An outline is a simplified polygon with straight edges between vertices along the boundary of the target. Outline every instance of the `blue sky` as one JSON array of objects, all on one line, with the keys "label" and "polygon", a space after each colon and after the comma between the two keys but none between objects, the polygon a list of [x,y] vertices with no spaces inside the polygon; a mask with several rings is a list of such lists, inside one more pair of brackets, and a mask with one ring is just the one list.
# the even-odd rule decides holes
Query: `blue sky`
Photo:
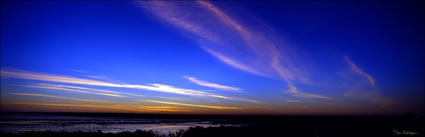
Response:
[{"label": "blue sky", "polygon": [[102,112],[167,113],[216,114],[401,114],[409,112],[423,113],[424,101],[424,9],[418,3],[386,2],[232,2],[187,1],[173,2],[168,1],[88,2],[53,2],[2,2],[1,29],[1,104],[4,111],[79,111]]}]

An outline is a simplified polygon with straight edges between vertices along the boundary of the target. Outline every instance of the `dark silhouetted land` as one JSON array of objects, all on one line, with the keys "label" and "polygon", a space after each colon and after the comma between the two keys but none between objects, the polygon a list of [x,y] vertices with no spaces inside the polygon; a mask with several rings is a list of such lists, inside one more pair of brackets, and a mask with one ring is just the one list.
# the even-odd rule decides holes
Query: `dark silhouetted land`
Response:
[{"label": "dark silhouetted land", "polygon": [[[206,120],[223,123],[238,123],[242,125],[238,127],[210,127],[206,128],[198,127],[189,128],[188,130],[181,130],[175,133],[171,133],[167,135],[161,134],[151,131],[142,131],[140,130],[133,132],[105,133],[101,131],[93,132],[52,132],[48,131],[38,132],[6,133],[1,133],[2,137],[6,136],[23,137],[85,137],[162,137],[252,137],[339,137],[400,137],[404,136],[409,137],[420,136],[424,136],[424,120],[422,116],[420,117],[412,115],[398,116],[238,116],[198,115],[151,115],[129,114],[102,114],[102,116],[113,116],[117,115],[123,117],[129,118],[136,117],[146,117],[184,119],[191,119]],[[70,115],[92,115],[99,116],[99,114],[74,113]]]}]

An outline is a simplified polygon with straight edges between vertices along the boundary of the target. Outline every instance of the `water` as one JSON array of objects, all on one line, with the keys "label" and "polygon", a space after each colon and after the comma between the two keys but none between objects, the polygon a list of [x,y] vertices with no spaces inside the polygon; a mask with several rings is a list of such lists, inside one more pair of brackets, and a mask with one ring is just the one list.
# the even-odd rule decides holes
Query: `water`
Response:
[{"label": "water", "polygon": [[196,119],[183,119],[161,118],[129,118],[115,117],[71,116],[40,114],[8,114],[6,115],[2,115],[0,123],[0,132],[9,132],[16,133],[30,131],[64,131],[71,132],[76,131],[91,132],[95,132],[99,130],[105,133],[114,133],[126,131],[133,132],[137,130],[143,130],[147,131],[151,130],[157,133],[164,134],[181,130],[185,130],[191,127],[208,127],[231,126],[241,126],[237,124],[220,124],[215,122]]}]

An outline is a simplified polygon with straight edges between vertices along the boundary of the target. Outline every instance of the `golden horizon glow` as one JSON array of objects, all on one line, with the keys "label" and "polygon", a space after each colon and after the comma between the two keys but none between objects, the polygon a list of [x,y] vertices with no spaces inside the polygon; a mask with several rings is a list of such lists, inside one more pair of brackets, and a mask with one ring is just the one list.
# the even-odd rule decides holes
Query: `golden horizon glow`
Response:
[{"label": "golden horizon glow", "polygon": [[162,101],[154,100],[143,100],[149,102],[164,104],[175,105],[187,106],[196,107],[208,108],[219,109],[243,109],[239,107],[233,107],[217,106],[206,105],[192,104],[183,103],[173,102]]}]

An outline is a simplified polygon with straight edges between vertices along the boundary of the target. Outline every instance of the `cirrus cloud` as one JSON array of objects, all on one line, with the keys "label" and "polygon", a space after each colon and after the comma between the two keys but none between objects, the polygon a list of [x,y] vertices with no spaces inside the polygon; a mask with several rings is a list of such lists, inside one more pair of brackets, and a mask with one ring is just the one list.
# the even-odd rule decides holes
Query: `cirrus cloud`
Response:
[{"label": "cirrus cloud", "polygon": [[194,77],[185,76],[183,77],[190,81],[201,86],[203,86],[217,89],[224,90],[232,91],[236,91],[240,92],[241,90],[240,88],[234,87],[223,85],[221,85],[219,84],[206,81],[200,80]]}]

